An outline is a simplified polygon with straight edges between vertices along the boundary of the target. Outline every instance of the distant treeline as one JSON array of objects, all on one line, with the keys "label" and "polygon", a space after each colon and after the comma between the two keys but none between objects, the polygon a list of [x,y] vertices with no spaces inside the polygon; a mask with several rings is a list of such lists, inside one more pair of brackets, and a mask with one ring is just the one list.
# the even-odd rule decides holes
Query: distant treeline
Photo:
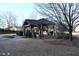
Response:
[{"label": "distant treeline", "polygon": [[11,30],[0,29],[0,34],[8,34],[17,33],[17,31]]}]

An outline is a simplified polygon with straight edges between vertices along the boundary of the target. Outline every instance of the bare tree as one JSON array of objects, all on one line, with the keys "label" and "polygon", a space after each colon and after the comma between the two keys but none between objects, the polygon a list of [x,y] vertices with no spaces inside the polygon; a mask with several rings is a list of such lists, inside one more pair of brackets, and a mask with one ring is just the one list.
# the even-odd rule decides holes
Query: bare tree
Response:
[{"label": "bare tree", "polygon": [[6,12],[8,13],[3,14],[3,18],[1,19],[4,19],[5,22],[3,23],[6,23],[7,27],[8,31],[9,30],[14,27],[16,27],[17,24],[16,21],[17,20],[15,15],[11,12]]},{"label": "bare tree", "polygon": [[67,30],[69,33],[69,39],[72,41],[73,40],[72,35],[72,33],[74,29],[77,25],[78,24],[77,21],[78,23],[77,19],[79,18],[79,4],[77,3],[47,3],[45,4],[37,4],[37,5],[39,8],[39,10],[37,9],[38,12],[43,15],[47,16],[57,23],[61,25],[66,29],[67,29]]}]

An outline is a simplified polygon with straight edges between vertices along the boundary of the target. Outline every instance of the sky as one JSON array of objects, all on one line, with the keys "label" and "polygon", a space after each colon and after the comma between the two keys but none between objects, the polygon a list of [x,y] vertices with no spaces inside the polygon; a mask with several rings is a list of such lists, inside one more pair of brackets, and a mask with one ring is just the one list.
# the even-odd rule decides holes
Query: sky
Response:
[{"label": "sky", "polygon": [[[17,16],[17,21],[18,25],[22,25],[23,21],[26,19],[33,19],[31,18],[35,19],[40,18],[38,12],[36,12],[35,8],[35,4],[31,3],[0,3],[0,12],[3,12],[1,13],[6,12],[4,13],[9,12],[10,12]],[[38,15],[37,16],[37,14],[38,14]]]}]

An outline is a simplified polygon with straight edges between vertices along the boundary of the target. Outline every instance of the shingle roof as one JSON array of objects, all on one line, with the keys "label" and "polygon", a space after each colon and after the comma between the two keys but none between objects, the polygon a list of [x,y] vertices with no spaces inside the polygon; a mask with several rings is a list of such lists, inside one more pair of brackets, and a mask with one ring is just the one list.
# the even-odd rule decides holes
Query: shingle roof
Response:
[{"label": "shingle roof", "polygon": [[41,19],[37,20],[31,19],[26,19],[23,24],[24,25],[30,24],[31,25],[37,24],[38,25],[43,24],[47,25],[51,24],[55,24],[54,23],[46,19]]},{"label": "shingle roof", "polygon": [[38,20],[28,19],[25,20],[23,25],[32,24],[30,25],[38,24],[40,22]]},{"label": "shingle roof", "polygon": [[46,19],[39,19],[38,21],[42,24],[50,25],[48,24],[54,24],[54,23]]}]

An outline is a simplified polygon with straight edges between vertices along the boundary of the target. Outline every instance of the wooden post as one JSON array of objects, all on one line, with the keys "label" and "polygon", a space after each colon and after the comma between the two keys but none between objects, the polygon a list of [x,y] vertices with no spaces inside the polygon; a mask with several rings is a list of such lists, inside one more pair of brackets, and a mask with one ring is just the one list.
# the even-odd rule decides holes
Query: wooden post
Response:
[{"label": "wooden post", "polygon": [[32,29],[32,25],[30,25],[31,35],[30,33],[31,37],[33,37],[32,33],[33,35]]},{"label": "wooden post", "polygon": [[43,33],[42,28],[42,23],[40,26],[40,40],[42,37],[42,31]]},{"label": "wooden post", "polygon": [[48,35],[47,39],[49,37],[48,26],[47,24],[47,37]]},{"label": "wooden post", "polygon": [[25,37],[25,26],[23,26],[23,34]]}]

